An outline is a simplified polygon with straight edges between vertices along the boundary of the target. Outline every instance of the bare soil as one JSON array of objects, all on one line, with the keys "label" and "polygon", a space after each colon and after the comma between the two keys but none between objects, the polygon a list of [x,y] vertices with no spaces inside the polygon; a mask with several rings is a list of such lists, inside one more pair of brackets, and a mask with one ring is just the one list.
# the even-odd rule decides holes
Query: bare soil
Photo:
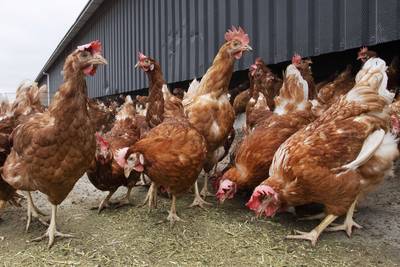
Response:
[{"label": "bare soil", "polygon": [[[60,206],[57,220],[59,231],[77,234],[75,239],[57,239],[53,249],[47,250],[47,240],[37,243],[27,241],[41,235],[47,229],[34,219],[28,234],[24,232],[26,220],[26,208],[8,208],[0,224],[0,251],[0,265],[7,266],[173,266],[194,266],[244,266],[248,265],[279,266],[400,266],[400,220],[398,214],[400,214],[400,167],[397,167],[395,176],[388,178],[378,191],[370,195],[358,208],[354,219],[365,228],[354,231],[352,238],[348,238],[344,232],[330,233],[323,233],[315,249],[306,241],[285,240],[284,237],[295,229],[310,231],[319,221],[297,221],[296,217],[290,214],[282,214],[272,219],[254,219],[253,214],[243,205],[247,199],[243,196],[218,207],[214,199],[208,199],[215,204],[207,210],[188,208],[193,196],[189,194],[178,199],[178,213],[185,222],[180,222],[171,228],[169,224],[163,223],[171,202],[165,198],[159,198],[158,208],[150,213],[147,208],[137,206],[143,200],[147,189],[141,186],[134,190],[132,201],[136,206],[105,210],[99,215],[91,207],[96,206],[106,194],[95,189],[85,177],[81,179],[64,203]],[[50,208],[44,196],[37,193],[33,197],[40,208],[50,214]],[[121,188],[116,195],[116,199],[122,197],[126,190]]]}]

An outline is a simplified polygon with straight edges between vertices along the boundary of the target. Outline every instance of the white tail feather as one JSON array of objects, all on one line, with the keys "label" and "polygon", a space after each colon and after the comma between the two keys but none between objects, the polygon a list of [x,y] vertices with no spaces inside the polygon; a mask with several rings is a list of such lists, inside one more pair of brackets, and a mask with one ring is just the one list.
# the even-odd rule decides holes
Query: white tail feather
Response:
[{"label": "white tail feather", "polygon": [[188,95],[192,94],[192,95],[196,93],[198,88],[199,88],[200,82],[196,80],[198,79],[194,79],[190,84],[189,88],[188,89],[187,94],[190,94]]},{"label": "white tail feather", "polygon": [[133,101],[130,95],[127,95],[125,98],[125,103],[133,103]]},{"label": "white tail feather", "polygon": [[183,106],[186,106],[190,104],[193,100],[193,98],[196,94],[200,85],[200,81],[199,83],[195,78],[190,84],[190,85],[186,94],[185,93],[182,102]]},{"label": "white tail feather", "polygon": [[359,154],[355,160],[341,167],[348,170],[355,170],[359,167],[366,163],[374,154],[381,144],[385,136],[385,132],[383,129],[379,129],[370,134],[365,140]]}]

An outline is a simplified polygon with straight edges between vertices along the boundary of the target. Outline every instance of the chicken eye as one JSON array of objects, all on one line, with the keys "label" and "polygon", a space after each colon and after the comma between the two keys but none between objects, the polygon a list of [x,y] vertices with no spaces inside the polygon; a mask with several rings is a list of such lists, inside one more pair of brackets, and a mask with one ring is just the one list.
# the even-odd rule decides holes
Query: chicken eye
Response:
[{"label": "chicken eye", "polygon": [[150,60],[146,59],[145,62],[146,64],[150,64]]},{"label": "chicken eye", "polygon": [[83,58],[87,58],[89,56],[89,52],[87,51],[85,51],[81,53],[81,57]]},{"label": "chicken eye", "polygon": [[238,41],[234,41],[233,44],[233,46],[237,47],[240,46],[240,42]]}]

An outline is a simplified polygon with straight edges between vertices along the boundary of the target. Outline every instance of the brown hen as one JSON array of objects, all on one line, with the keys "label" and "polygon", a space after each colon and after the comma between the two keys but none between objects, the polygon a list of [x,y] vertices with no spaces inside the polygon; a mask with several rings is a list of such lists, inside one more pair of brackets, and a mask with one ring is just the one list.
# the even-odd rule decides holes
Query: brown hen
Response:
[{"label": "brown hen", "polygon": [[122,149],[117,157],[117,161],[124,169],[126,177],[134,170],[139,172],[143,172],[151,178],[152,184],[148,194],[148,199],[150,207],[155,206],[157,191],[157,187],[161,186],[172,194],[172,204],[168,219],[172,223],[181,219],[176,214],[176,197],[186,192],[195,182],[203,166],[206,155],[206,143],[204,137],[193,127],[189,123],[183,112],[183,107],[180,100],[171,94],[166,86],[163,87],[164,100],[165,118],[163,123],[150,130],[145,137],[138,141],[133,146]]},{"label": "brown hen", "polygon": [[[94,129],[89,117],[87,106],[87,89],[84,75],[94,75],[98,65],[106,64],[106,60],[100,55],[101,45],[97,40],[86,45],[80,46],[67,57],[64,66],[64,81],[49,108],[46,112],[33,115],[25,122],[17,127],[13,134],[13,141],[14,145],[3,167],[3,179],[16,189],[27,191],[39,191],[47,195],[52,206],[51,219],[49,227],[45,234],[35,240],[41,240],[45,237],[49,237],[49,248],[53,245],[55,236],[66,237],[71,237],[56,231],[56,219],[57,207],[67,196],[77,181],[86,171],[90,165],[95,152],[95,144]],[[31,206],[31,201],[28,201],[28,212]]]},{"label": "brown hen", "polygon": [[356,83],[354,87],[347,95],[343,96],[315,121],[289,138],[276,152],[269,174],[271,176],[255,189],[251,198],[247,205],[257,213],[272,216],[279,210],[291,206],[297,206],[312,203],[324,204],[326,217],[315,229],[308,233],[296,231],[299,235],[291,235],[287,238],[310,240],[314,246],[320,235],[337,217],[347,214],[343,224],[327,229],[331,231],[345,230],[350,237],[353,227],[360,228],[358,224],[353,221],[354,208],[358,200],[382,182],[385,176],[391,172],[394,160],[398,157],[397,140],[389,131],[389,105],[395,96],[386,89],[387,81],[385,62],[378,58],[370,58],[356,76]]},{"label": "brown hen", "polygon": [[[282,86],[282,80],[269,69],[261,58],[257,58],[254,64],[250,66],[249,70],[250,86],[250,97],[257,101],[260,92],[265,96],[269,108],[272,112],[275,108],[275,104],[274,99],[278,94],[279,96],[279,91]],[[248,105],[246,108],[246,112],[252,106]]]},{"label": "brown hen", "polygon": [[136,111],[132,100],[130,96],[127,96],[125,102],[116,117],[116,120],[112,129],[103,136],[96,134],[96,150],[94,159],[91,166],[87,172],[88,178],[95,187],[100,190],[109,192],[105,199],[101,202],[98,208],[99,213],[105,208],[109,206],[109,200],[115,192],[120,186],[124,186],[128,188],[128,191],[124,199],[118,203],[118,206],[127,205],[130,203],[130,195],[132,190],[139,178],[139,174],[134,172],[127,178],[125,178],[123,169],[116,162],[113,157],[118,150],[125,147],[129,147],[135,143],[140,137],[140,130],[136,122]]},{"label": "brown hen", "polygon": [[232,199],[238,190],[248,189],[252,190],[256,186],[265,179],[265,175],[268,171],[274,155],[276,151],[282,143],[293,134],[312,121],[314,117],[311,112],[311,106],[308,100],[308,87],[307,83],[302,77],[298,69],[292,64],[287,67],[286,76],[279,95],[276,99],[276,106],[274,114],[262,122],[251,132],[247,135],[237,149],[235,160],[231,168],[225,172],[218,184],[219,188],[216,195],[221,204],[227,199]]},{"label": "brown hen", "polygon": [[139,67],[148,75],[149,81],[149,94],[147,100],[148,106],[146,112],[146,120],[151,129],[163,121],[164,106],[163,108],[164,103],[162,91],[162,86],[166,83],[164,79],[160,64],[155,60],[139,52],[138,55],[138,61],[135,67]]},{"label": "brown hen", "polygon": [[[228,99],[228,88],[233,71],[235,60],[240,59],[245,51],[251,50],[249,43],[249,37],[241,28],[237,29],[233,27],[225,35],[226,41],[219,50],[211,66],[203,77],[200,83],[199,82],[193,91],[189,88],[188,92],[190,99],[186,102],[184,98],[185,111],[190,122],[204,137],[207,143],[207,158],[204,165],[204,169],[207,174],[205,177],[202,195],[205,196],[209,193],[207,187],[209,174],[219,159],[217,153],[218,148],[222,146],[231,131],[234,121],[234,111]],[[196,182],[195,187],[195,192],[196,196],[193,205],[202,205],[206,202],[200,197]]]},{"label": "brown hen", "polygon": [[315,99],[318,93],[316,90],[316,87],[312,73],[311,67],[312,61],[311,59],[302,59],[300,55],[297,54],[296,53],[292,59],[292,64],[293,64],[297,67],[301,74],[303,78],[307,81],[309,89],[309,99],[311,100]]},{"label": "brown hen", "polygon": [[[39,88],[36,83],[24,82],[18,87],[15,101],[11,105],[9,104],[2,105],[3,109],[0,115],[0,166],[2,167],[11,150],[12,144],[12,131],[22,122],[27,120],[32,115],[39,112],[43,112],[44,108],[40,102],[40,92],[46,90],[46,86]],[[20,196],[15,192],[15,190],[0,177],[0,214],[7,201],[14,205],[18,205]],[[35,217],[43,213],[40,211],[32,203],[32,211]],[[31,198],[30,194],[27,198]],[[43,220],[39,219],[43,224]]]}]

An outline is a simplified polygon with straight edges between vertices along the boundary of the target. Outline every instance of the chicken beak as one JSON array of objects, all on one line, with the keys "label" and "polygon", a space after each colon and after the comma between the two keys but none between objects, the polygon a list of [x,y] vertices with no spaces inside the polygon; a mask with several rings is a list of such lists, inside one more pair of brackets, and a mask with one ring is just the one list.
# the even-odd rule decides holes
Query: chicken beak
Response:
[{"label": "chicken beak", "polygon": [[140,61],[138,61],[135,65],[134,67],[137,68],[140,66]]},{"label": "chicken beak", "polygon": [[251,46],[247,45],[245,45],[244,48],[245,51],[252,51],[253,50]]},{"label": "chicken beak", "polygon": [[102,56],[100,54],[96,54],[96,56],[95,54],[91,60],[90,59],[90,64],[97,65],[107,65],[108,63],[106,59]]},{"label": "chicken beak", "polygon": [[130,175],[132,171],[132,168],[128,166],[125,166],[124,169],[124,174],[127,179]]}]

